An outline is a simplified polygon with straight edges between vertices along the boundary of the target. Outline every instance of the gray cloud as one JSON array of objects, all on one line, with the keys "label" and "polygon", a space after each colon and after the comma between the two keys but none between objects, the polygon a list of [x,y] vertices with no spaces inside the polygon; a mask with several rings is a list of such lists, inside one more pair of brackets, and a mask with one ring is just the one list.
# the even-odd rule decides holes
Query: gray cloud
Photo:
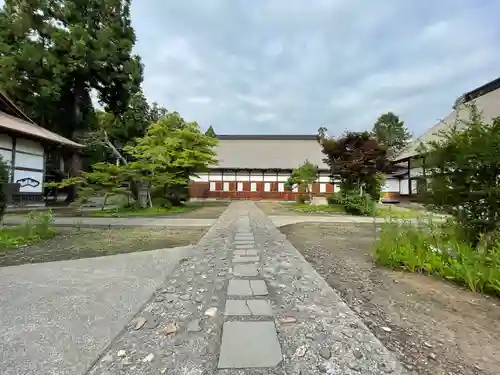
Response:
[{"label": "gray cloud", "polygon": [[332,134],[338,134],[347,129],[358,130],[369,129],[380,114],[390,110],[400,115],[414,134],[418,135],[448,114],[457,96],[498,76],[500,29],[494,15],[500,11],[500,0],[443,0],[431,3],[427,2],[344,0],[318,0],[307,2],[300,0],[208,0],[134,1],[132,5],[133,22],[138,39],[136,49],[145,63],[144,89],[149,99],[179,112],[188,120],[196,120],[204,128],[213,125],[217,133],[315,133],[319,126],[327,126]]}]

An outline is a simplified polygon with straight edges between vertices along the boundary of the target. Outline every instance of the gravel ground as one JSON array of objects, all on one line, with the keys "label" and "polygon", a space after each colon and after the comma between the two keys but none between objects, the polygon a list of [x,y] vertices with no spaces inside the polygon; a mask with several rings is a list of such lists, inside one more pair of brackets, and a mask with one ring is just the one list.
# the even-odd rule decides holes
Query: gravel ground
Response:
[{"label": "gravel ground", "polygon": [[255,203],[259,209],[269,216],[329,216],[346,215],[341,212],[330,213],[322,212],[305,212],[298,210],[293,209],[292,202],[287,203],[283,202],[273,201],[260,201]]},{"label": "gravel ground", "polygon": [[483,296],[464,290],[444,281],[421,275],[401,273],[374,266],[370,255],[376,232],[372,225],[358,224],[303,223],[286,226],[280,229],[330,285],[339,291],[348,305],[361,316],[364,322],[385,345],[397,355],[401,362],[415,374],[438,375],[500,374],[500,312],[498,299]]},{"label": "gravel ground", "polygon": [[54,238],[29,246],[23,247],[18,249],[0,250],[0,267],[25,264],[85,258],[166,248],[184,246],[197,243],[208,229],[204,227],[175,228],[135,228],[113,229],[85,229],[57,228],[58,234]]}]

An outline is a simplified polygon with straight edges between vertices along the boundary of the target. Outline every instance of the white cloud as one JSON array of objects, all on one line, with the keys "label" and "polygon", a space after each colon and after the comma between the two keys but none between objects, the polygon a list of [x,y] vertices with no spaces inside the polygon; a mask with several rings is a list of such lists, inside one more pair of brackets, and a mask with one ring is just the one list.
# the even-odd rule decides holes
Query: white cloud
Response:
[{"label": "white cloud", "polygon": [[[495,17],[500,10],[499,1],[475,2],[442,0],[429,7],[426,3],[389,0],[381,2],[368,2],[364,0],[321,0],[305,3],[301,0],[256,0],[249,2],[218,0],[203,2],[192,0],[151,1],[147,2],[133,1],[132,6],[133,23],[138,37],[137,50],[145,64],[144,88],[147,96],[191,120],[197,120],[204,128],[213,125],[217,133],[315,133],[319,126],[328,125],[331,134],[337,134],[346,129],[355,130],[369,129],[380,114],[389,110],[394,111],[404,120],[412,132],[418,135],[448,114],[456,97],[498,76],[500,29]],[[199,105],[207,99],[211,98],[210,105]]]},{"label": "white cloud", "polygon": [[253,119],[257,122],[267,122],[269,121],[277,118],[277,115],[274,113],[262,113],[253,117]]}]

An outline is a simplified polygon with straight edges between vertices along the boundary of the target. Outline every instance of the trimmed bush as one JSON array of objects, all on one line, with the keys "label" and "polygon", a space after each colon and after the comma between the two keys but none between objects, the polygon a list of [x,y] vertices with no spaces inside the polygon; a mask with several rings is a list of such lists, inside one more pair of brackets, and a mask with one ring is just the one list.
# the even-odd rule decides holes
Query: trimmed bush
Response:
[{"label": "trimmed bush", "polygon": [[373,215],[375,211],[375,203],[368,194],[361,195],[358,190],[351,190],[344,193],[341,198],[341,203],[344,207],[346,213],[353,215],[359,215],[366,216]]}]

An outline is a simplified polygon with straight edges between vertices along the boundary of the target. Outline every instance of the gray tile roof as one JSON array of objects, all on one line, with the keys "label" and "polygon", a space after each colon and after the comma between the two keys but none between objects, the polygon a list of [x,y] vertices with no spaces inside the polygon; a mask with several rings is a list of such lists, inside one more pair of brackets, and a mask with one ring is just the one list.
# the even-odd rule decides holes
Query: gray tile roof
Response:
[{"label": "gray tile roof", "polygon": [[310,162],[317,165],[321,169],[328,169],[328,167],[322,160],[324,156],[321,151],[321,147],[317,141],[316,136],[265,136],[261,135],[253,136],[234,136],[218,136],[219,140],[219,144],[216,148],[218,163],[211,168],[244,169],[293,169],[298,167],[305,162],[306,158]]},{"label": "gray tile roof", "polygon": [[421,142],[425,144],[439,139],[439,132],[451,128],[457,119],[462,120],[466,120],[470,114],[466,104],[475,103],[478,109],[482,114],[484,120],[487,124],[500,115],[500,88],[498,88],[474,99],[465,104],[458,105],[457,108],[446,117],[431,128],[424,134],[413,142],[404,150],[400,154],[396,156],[394,160],[399,160],[418,155],[418,151],[417,150]]},{"label": "gray tile roof", "polygon": [[35,124],[20,119],[9,115],[1,111],[0,112],[0,132],[4,129],[21,133],[37,138],[77,148],[82,148],[84,146],[61,136]]}]

